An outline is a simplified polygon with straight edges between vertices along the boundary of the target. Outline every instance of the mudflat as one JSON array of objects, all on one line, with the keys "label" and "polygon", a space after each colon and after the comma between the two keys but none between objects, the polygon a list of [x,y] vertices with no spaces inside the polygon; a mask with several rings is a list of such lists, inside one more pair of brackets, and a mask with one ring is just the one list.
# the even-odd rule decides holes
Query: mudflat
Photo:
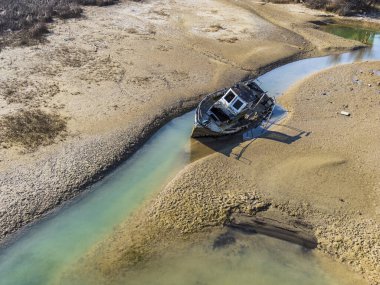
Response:
[{"label": "mudflat", "polygon": [[[157,129],[171,118],[195,106],[202,95],[295,59],[361,47],[360,43],[339,38],[317,30],[310,21],[319,19],[319,15],[294,6],[264,5],[247,1],[173,1],[166,0],[143,3],[127,3],[105,8],[86,8],[86,18],[55,24],[46,44],[32,47],[6,49],[1,52],[0,85],[5,92],[0,99],[0,115],[5,116],[21,110],[41,110],[57,114],[68,123],[65,133],[56,137],[54,143],[29,149],[21,144],[4,141],[0,150],[0,226],[2,239],[76,195],[129,155]],[[303,223],[315,235],[320,250],[347,264],[360,273],[372,284],[378,284],[380,268],[379,253],[379,176],[378,120],[379,62],[337,67],[312,76],[291,89],[280,101],[289,111],[287,119],[253,142],[227,144],[228,151],[211,152],[203,150],[201,145],[194,143],[194,150],[200,154],[154,199],[150,201],[108,239],[93,249],[81,263],[81,270],[98,270],[95,278],[111,280],[120,273],[176,243],[178,237],[195,242],[207,233],[241,215],[260,215],[267,219],[279,216],[290,223]],[[341,111],[349,112],[350,116],[340,115]]]},{"label": "mudflat", "polygon": [[[275,26],[243,9],[216,1],[202,2],[202,11],[196,8],[197,2],[154,1],[150,3],[125,3],[105,8],[86,8],[86,18],[53,24],[52,34],[47,37],[48,43],[30,47],[4,49],[1,53],[0,83],[1,87],[0,112],[2,117],[16,113],[20,110],[40,110],[58,115],[67,122],[66,132],[56,137],[54,144],[42,145],[32,150],[17,142],[3,140],[0,151],[0,200],[1,210],[0,225],[2,238],[52,209],[62,202],[74,196],[88,184],[98,179],[103,172],[130,154],[154,131],[169,119],[195,106],[201,95],[230,84],[277,62],[299,55],[304,48],[303,40],[300,36]],[[281,34],[288,35],[286,39],[276,39]]]},{"label": "mudflat", "polygon": [[[127,2],[105,8],[93,7],[85,9],[85,18],[51,24],[51,34],[46,37],[47,42],[37,46],[3,49],[1,53],[0,92],[0,113],[2,121],[6,119],[17,123],[8,127],[10,138],[2,135],[0,154],[0,203],[1,207],[0,226],[1,240],[21,227],[42,216],[77,194],[131,154],[151,134],[169,119],[195,106],[202,95],[254,75],[291,60],[320,53],[319,41],[306,40],[300,35],[264,20],[255,13],[257,3],[246,2],[244,6],[221,1],[210,0],[202,3],[195,1],[159,1],[139,3]],[[35,128],[20,128],[27,120],[49,122],[49,126],[57,126],[56,131],[37,138],[37,147],[30,143],[35,134]],[[336,39],[334,47],[353,48],[361,44],[323,33],[326,40]],[[13,134],[18,133],[25,133],[14,139]],[[42,131],[50,128],[42,125]]]},{"label": "mudflat", "polygon": [[[230,146],[229,152],[216,152],[194,162],[181,172],[163,191],[116,231],[111,237],[100,244],[89,253],[79,272],[97,270],[97,274],[111,280],[120,273],[171,248],[179,240],[196,240],[221,226],[249,216],[255,216],[295,225],[299,228],[305,227],[316,236],[318,250],[349,266],[353,270],[359,273],[371,284],[378,284],[380,261],[378,251],[380,240],[380,215],[379,178],[378,171],[380,150],[378,144],[380,136],[376,123],[380,120],[377,110],[379,105],[379,61],[339,66],[313,75],[292,87],[279,101],[290,111],[288,117],[279,123],[257,140]],[[349,112],[350,116],[342,115],[341,111]]]}]

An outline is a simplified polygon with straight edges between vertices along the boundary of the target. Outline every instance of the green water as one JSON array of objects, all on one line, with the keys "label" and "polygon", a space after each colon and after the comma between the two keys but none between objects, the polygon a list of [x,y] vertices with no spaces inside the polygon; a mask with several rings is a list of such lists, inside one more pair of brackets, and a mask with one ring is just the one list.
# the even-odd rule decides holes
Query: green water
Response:
[{"label": "green water", "polygon": [[187,163],[189,156],[188,138],[192,127],[193,114],[189,113],[172,121],[165,126],[154,136],[131,158],[114,172],[92,187],[91,192],[60,211],[55,215],[35,225],[13,244],[0,252],[0,284],[13,285],[36,285],[49,284],[66,266],[84,254],[89,247],[105,237],[154,191],[162,187]]},{"label": "green water", "polygon": [[360,28],[353,26],[342,25],[336,24],[330,24],[332,25],[327,25],[322,27],[322,30],[335,35],[349,39],[359,41],[365,44],[371,45],[375,42],[375,37],[378,32],[374,30]]},{"label": "green water", "polygon": [[[114,228],[124,220],[151,195],[162,188],[171,178],[189,162],[190,153],[189,138],[193,121],[193,113],[188,113],[168,123],[141,148],[137,153],[111,174],[92,187],[91,191],[44,220],[22,233],[8,246],[0,250],[0,285],[35,285],[52,284],[62,273],[79,259],[90,248],[110,234]],[[147,270],[135,272],[122,284],[230,284],[237,282],[272,285],[277,284],[351,284],[349,274],[343,270],[344,274],[337,276],[326,269],[312,253],[305,253],[300,247],[284,242],[257,236],[250,238],[246,245],[214,251],[207,244],[186,252],[179,252],[174,256],[163,257],[158,263],[147,266]],[[335,65],[359,61],[380,60],[380,34],[376,32],[370,48],[338,55],[300,60],[272,70],[258,79],[259,84],[273,96],[279,96],[292,84],[313,73]],[[336,272],[340,266],[331,263],[330,269]]]}]

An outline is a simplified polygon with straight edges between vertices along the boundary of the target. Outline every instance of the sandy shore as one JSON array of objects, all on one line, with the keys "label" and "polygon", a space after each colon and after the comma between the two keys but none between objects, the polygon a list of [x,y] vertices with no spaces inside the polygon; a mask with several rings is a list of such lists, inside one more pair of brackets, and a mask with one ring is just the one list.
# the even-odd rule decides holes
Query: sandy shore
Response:
[{"label": "sandy shore", "polygon": [[[379,284],[380,260],[379,250],[380,246],[380,178],[378,174],[380,151],[380,132],[374,127],[380,120],[377,110],[379,105],[379,62],[352,64],[336,67],[311,76],[290,89],[279,101],[289,109],[289,116],[260,139],[254,141],[240,153],[245,143],[232,147],[229,155],[219,152],[207,156],[194,162],[185,169],[151,202],[121,227],[109,238],[92,251],[82,264],[81,274],[86,267],[91,273],[93,268],[108,280],[143,260],[149,259],[172,246],[178,238],[196,240],[201,233],[206,234],[216,226],[227,225],[248,215],[285,220],[294,225],[298,224],[312,231],[317,238],[319,251],[326,253],[358,273],[371,284]],[[340,114],[343,109],[352,115],[347,117]],[[307,132],[308,136],[299,136],[299,132]],[[298,139],[287,142],[288,137]]]},{"label": "sandy shore", "polygon": [[[1,66],[0,81],[2,93],[17,89],[15,100],[9,100],[9,92],[0,96],[0,115],[4,116],[18,110],[35,108],[55,112],[68,119],[67,135],[52,145],[42,146],[36,151],[30,152],[20,146],[3,143],[0,152],[0,234],[1,240],[21,227],[42,216],[77,194],[127,157],[159,127],[169,119],[195,106],[201,95],[297,58],[319,54],[329,46],[328,50],[353,48],[361,44],[326,34],[321,39],[307,38],[270,23],[253,13],[260,4],[240,2],[236,4],[213,0],[202,2],[202,11],[197,9],[198,1],[172,1],[166,0],[141,3],[128,2],[105,8],[86,8],[86,19],[72,20],[52,26],[52,34],[47,37],[48,43],[31,47],[4,49],[0,55]],[[266,14],[270,15],[273,8],[268,6]],[[311,14],[307,20],[319,18]],[[294,12],[282,12],[289,16]]]},{"label": "sandy shore", "polygon": [[[202,3],[204,9],[198,12],[195,6],[196,2],[154,1],[150,3],[127,3],[105,8],[86,8],[86,19],[75,20],[56,24],[47,44],[35,47],[10,49],[2,51],[0,80],[3,91],[17,89],[18,101],[9,103],[4,96],[0,100],[0,114],[5,115],[22,108],[38,108],[49,111],[53,110],[68,118],[68,136],[65,141],[43,147],[31,153],[19,146],[2,144],[0,151],[0,206],[0,238],[4,237],[51,210],[63,201],[72,197],[90,183],[98,179],[100,175],[133,152],[150,134],[169,119],[196,105],[201,95],[235,82],[248,75],[268,66],[299,55],[305,46],[300,36],[276,27],[242,9],[214,1]],[[287,40],[277,40],[279,33],[288,35]],[[236,43],[227,42],[231,38],[237,38]],[[236,18],[236,12],[242,17]]]},{"label": "sandy shore", "polygon": [[[295,59],[351,49],[362,45],[318,31],[310,21],[327,18],[297,5],[263,5],[241,0],[233,2],[213,0],[202,1],[202,10],[197,9],[199,2],[163,0],[143,3],[124,3],[109,8],[86,8],[86,18],[55,24],[46,45],[3,50],[0,54],[1,67],[0,82],[2,89],[17,88],[21,100],[10,102],[0,96],[0,115],[4,116],[22,108],[37,108],[57,112],[68,119],[68,137],[30,153],[18,145],[4,145],[0,152],[0,237],[2,241],[15,231],[49,212],[84,189],[130,155],[156,130],[171,118],[195,106],[201,95]],[[380,268],[379,253],[379,179],[378,174],[380,152],[378,148],[379,134],[373,125],[379,121],[378,76],[370,72],[380,67],[378,62],[338,67],[313,76],[291,89],[280,101],[291,111],[287,119],[262,138],[249,145],[231,145],[230,150],[199,158],[210,152],[194,142],[197,158],[172,181],[156,198],[141,209],[113,235],[90,253],[83,266],[91,269],[96,268],[101,277],[112,278],[129,267],[155,255],[181,238],[195,242],[205,234],[244,215],[260,215],[264,218],[278,217],[290,224],[303,223],[316,236],[320,250],[347,264],[360,273],[372,284],[378,284]],[[336,113],[347,109],[352,115],[347,118]],[[310,135],[299,137],[301,131]]]}]

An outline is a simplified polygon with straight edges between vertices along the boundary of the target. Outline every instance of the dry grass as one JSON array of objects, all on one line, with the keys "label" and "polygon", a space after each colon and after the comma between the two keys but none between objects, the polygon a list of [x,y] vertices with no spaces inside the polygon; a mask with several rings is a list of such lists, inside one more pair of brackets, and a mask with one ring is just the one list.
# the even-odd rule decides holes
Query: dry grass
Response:
[{"label": "dry grass", "polygon": [[53,143],[57,137],[66,131],[66,120],[65,120],[57,114],[53,113],[47,113],[38,109],[34,109],[32,110],[20,110],[12,114],[4,116],[0,121],[0,142],[7,146],[16,145],[24,147],[31,150],[35,149],[41,145],[47,145]]},{"label": "dry grass", "polygon": [[53,17],[58,17],[67,18],[68,16],[77,17],[81,15],[81,10],[75,0],[34,0],[30,1],[20,0],[2,0],[0,3],[1,18],[0,16],[0,33],[12,31],[16,31],[31,27],[38,23],[52,21]]},{"label": "dry grass", "polygon": [[43,35],[49,33],[48,28],[46,24],[42,22],[35,24],[30,30],[29,28],[29,34],[31,38],[39,38]]},{"label": "dry grass", "polygon": [[309,7],[317,9],[325,9],[325,10],[337,13],[341,15],[346,15],[346,16],[358,13],[362,13],[369,12],[375,9],[378,2],[379,4],[379,0],[305,0],[305,4]]},{"label": "dry grass", "polygon": [[118,2],[118,0],[76,0],[77,3],[83,5],[90,5],[101,6],[105,6],[112,5]]},{"label": "dry grass", "polygon": [[116,3],[120,0],[0,0],[0,46],[8,45],[16,43],[23,44],[32,44],[39,40],[43,40],[43,35],[47,33],[47,28],[46,23],[52,22],[54,18],[68,19],[71,18],[77,18],[81,16],[83,12],[81,5],[93,5],[102,6],[111,5]]},{"label": "dry grass", "polygon": [[360,13],[369,12],[375,9],[380,4],[380,0],[306,0],[302,1],[298,0],[269,0],[269,2],[278,3],[303,3],[307,6],[314,9],[321,9],[337,13],[341,15],[351,15],[356,13]]},{"label": "dry grass", "polygon": [[267,1],[270,2],[278,4],[283,4],[296,3],[300,3],[303,1],[297,0],[271,0]]}]

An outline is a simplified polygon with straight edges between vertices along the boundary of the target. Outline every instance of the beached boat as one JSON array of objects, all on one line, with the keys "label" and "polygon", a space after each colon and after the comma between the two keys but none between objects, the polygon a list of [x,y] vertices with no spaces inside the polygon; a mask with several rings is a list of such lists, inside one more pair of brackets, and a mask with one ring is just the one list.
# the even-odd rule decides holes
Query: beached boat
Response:
[{"label": "beached boat", "polygon": [[248,81],[239,83],[229,88],[224,89],[208,95],[200,103],[197,108],[195,116],[195,122],[192,134],[192,138],[203,137],[213,137],[227,135],[236,133],[244,129],[251,128],[256,128],[271,117],[275,104],[275,100],[264,92],[252,79]]}]

